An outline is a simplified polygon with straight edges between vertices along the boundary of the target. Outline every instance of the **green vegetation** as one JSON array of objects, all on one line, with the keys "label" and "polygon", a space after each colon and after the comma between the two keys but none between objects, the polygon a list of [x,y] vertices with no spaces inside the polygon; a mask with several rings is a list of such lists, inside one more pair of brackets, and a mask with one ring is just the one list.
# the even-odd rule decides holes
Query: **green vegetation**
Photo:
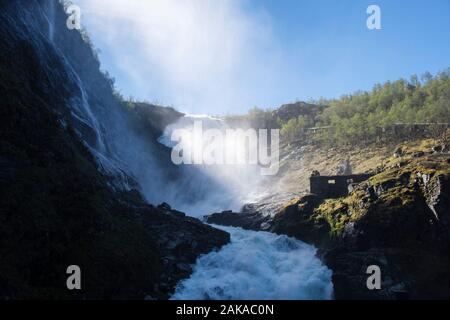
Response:
[{"label": "green vegetation", "polygon": [[263,128],[273,128],[271,127],[279,128],[279,125],[275,122],[276,120],[273,115],[273,113],[271,109],[264,110],[257,107],[252,107],[246,115],[229,115],[225,117],[228,124],[232,126],[240,127]]},{"label": "green vegetation", "polygon": [[328,107],[320,116],[320,125],[331,125],[333,129],[322,135],[321,139],[340,144],[367,143],[379,138],[383,130],[398,123],[403,123],[409,125],[423,123],[450,123],[450,68],[433,77],[428,71],[422,77],[422,81],[419,81],[417,76],[412,76],[408,82],[404,78],[394,82],[387,82],[382,85],[377,84],[371,92],[358,92],[352,95],[348,95],[327,102]]},{"label": "green vegetation", "polygon": [[[245,118],[252,127],[272,129],[276,128],[281,129],[281,136],[285,142],[303,141],[307,139],[313,142],[324,144],[343,145],[363,145],[385,139],[397,141],[426,136],[437,137],[446,127],[441,123],[450,123],[450,68],[433,76],[428,71],[420,78],[414,74],[409,80],[402,79],[375,85],[371,91],[361,91],[335,99],[326,100],[322,99],[311,104],[299,102],[283,106],[279,109],[274,111],[252,108],[248,115],[240,118],[241,122]],[[230,120],[235,120],[239,117],[229,117]]]},{"label": "green vegetation", "polygon": [[363,190],[357,190],[346,197],[335,199],[326,199],[319,207],[314,210],[314,213],[311,218],[317,223],[321,223],[324,222],[330,226],[330,237],[339,237],[343,234],[345,227],[348,223],[357,221],[367,213],[367,208],[363,205],[361,205],[361,198],[363,198],[365,194]]},{"label": "green vegetation", "polygon": [[301,115],[296,118],[291,119],[281,126],[281,135],[288,141],[293,141],[298,138],[303,136],[306,132],[307,128],[310,128],[314,126],[314,120],[304,115]]}]

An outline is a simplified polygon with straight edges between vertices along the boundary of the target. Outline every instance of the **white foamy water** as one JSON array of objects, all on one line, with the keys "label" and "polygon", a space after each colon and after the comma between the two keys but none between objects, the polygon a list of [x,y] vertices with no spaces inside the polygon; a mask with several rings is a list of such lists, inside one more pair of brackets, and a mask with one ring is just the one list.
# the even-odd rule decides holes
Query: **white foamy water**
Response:
[{"label": "white foamy water", "polygon": [[203,256],[198,259],[191,277],[179,284],[175,293],[172,297],[173,300],[201,300],[205,299],[246,300],[267,300],[272,299],[295,300],[307,300],[332,299],[333,289],[331,278],[332,272],[315,256],[316,252],[315,248],[295,239],[264,232],[247,231],[237,228],[217,227],[231,233],[231,243],[220,250]]},{"label": "white foamy water", "polygon": [[[198,217],[215,212],[220,212],[224,210],[232,210],[237,211],[241,210],[242,206],[255,201],[255,195],[260,195],[268,186],[267,177],[261,175],[261,167],[257,164],[249,164],[244,162],[243,164],[226,164],[228,163],[209,165],[205,164],[199,165],[180,165],[188,170],[195,169],[197,174],[186,177],[193,181],[198,181],[198,185],[202,184],[201,178],[206,177],[216,184],[220,186],[220,188],[212,186],[205,190],[203,200],[188,205],[181,203],[175,199],[172,203],[174,206],[190,215]],[[165,130],[164,134],[158,139],[158,142],[170,148],[174,148],[180,141],[172,141],[172,135],[174,131],[182,129],[190,132],[194,132],[195,123],[201,123],[201,130],[217,130],[224,135],[224,140],[219,144],[224,156],[230,155],[233,160],[240,152],[247,154],[248,150],[237,148],[234,139],[226,139],[226,131],[232,128],[222,119],[207,115],[186,115],[170,125]],[[183,141],[182,149],[190,154],[195,154],[198,146],[202,146],[202,153],[212,142],[208,140],[204,140],[202,134],[197,135],[193,133],[189,141]]]}]

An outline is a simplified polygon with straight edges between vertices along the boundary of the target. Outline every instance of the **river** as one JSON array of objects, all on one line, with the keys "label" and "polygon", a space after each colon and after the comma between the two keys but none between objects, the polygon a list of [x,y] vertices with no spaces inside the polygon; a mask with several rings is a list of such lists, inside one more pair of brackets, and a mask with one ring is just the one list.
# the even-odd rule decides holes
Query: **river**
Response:
[{"label": "river", "polygon": [[321,300],[332,299],[333,289],[331,278],[332,273],[316,256],[316,249],[298,240],[285,236],[276,235],[272,233],[249,231],[238,228],[214,226],[230,233],[231,237],[231,243],[219,250],[200,257],[194,266],[194,271],[190,278],[180,283],[171,299],[176,300],[270,300]]}]

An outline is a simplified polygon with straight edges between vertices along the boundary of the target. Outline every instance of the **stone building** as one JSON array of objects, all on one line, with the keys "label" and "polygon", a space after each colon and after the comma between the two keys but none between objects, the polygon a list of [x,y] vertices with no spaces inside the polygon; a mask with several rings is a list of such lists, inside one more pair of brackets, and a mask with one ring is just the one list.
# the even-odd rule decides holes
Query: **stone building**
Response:
[{"label": "stone building", "polygon": [[326,198],[337,198],[342,197],[348,195],[349,191],[349,185],[354,184],[360,183],[368,179],[374,175],[372,174],[364,174],[346,175],[326,176],[322,176],[316,171],[310,176],[310,192]]}]

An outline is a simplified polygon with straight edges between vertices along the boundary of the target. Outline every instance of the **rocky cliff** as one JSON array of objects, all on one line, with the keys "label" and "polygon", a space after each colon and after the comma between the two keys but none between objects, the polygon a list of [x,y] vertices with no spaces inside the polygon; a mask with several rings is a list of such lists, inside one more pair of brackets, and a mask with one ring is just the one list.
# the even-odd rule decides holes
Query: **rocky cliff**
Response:
[{"label": "rocky cliff", "polygon": [[[154,207],[141,197],[138,176],[120,166],[129,146],[136,146],[152,155],[152,164],[146,157],[142,161],[157,168],[151,173],[156,181],[168,176],[163,171],[168,169],[167,150],[152,140],[143,141],[136,138],[139,134],[136,117],[150,132],[149,137],[163,130],[148,121],[152,114],[179,116],[170,110],[162,109],[140,112],[135,116],[123,106],[123,101],[114,93],[111,79],[99,70],[100,65],[85,34],[66,28],[66,16],[62,7],[57,1],[18,0],[0,2],[0,194],[0,299],[38,299],[167,298],[173,291],[176,283],[190,274],[190,265],[200,255],[220,247],[229,241],[229,234],[204,225],[198,220],[189,218],[166,206]],[[82,290],[69,291],[66,286],[66,270],[69,265],[79,265],[82,272]],[[156,167],[159,162],[167,165]]]}]

